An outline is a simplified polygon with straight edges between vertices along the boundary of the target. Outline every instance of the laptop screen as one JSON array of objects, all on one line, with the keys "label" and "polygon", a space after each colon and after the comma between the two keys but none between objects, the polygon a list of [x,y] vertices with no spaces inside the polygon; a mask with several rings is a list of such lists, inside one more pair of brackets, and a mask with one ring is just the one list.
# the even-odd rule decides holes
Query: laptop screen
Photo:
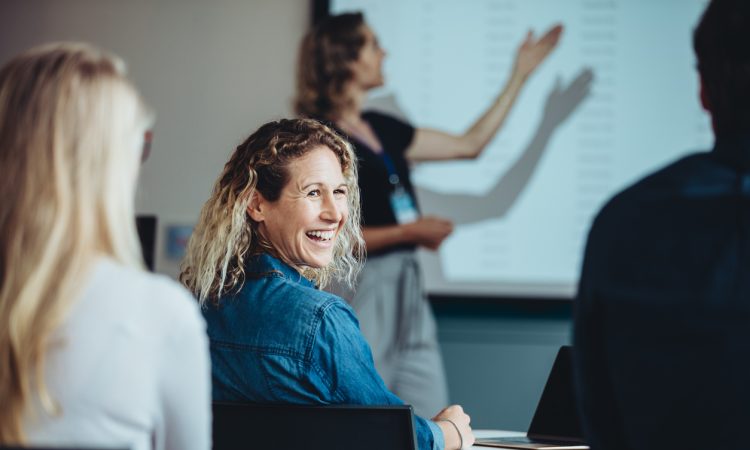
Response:
[{"label": "laptop screen", "polygon": [[572,351],[570,346],[563,346],[559,350],[528,431],[530,437],[541,436],[539,435],[582,441],[583,435],[574,392],[572,370]]}]

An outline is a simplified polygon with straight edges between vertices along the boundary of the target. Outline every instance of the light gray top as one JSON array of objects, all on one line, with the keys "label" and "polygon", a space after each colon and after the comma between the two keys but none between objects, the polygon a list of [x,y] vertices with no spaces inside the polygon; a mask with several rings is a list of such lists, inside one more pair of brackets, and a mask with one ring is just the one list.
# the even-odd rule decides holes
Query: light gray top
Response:
[{"label": "light gray top", "polygon": [[51,416],[44,412],[37,396],[33,401],[23,422],[29,444],[62,446],[76,445],[130,448],[134,450],[208,450],[210,446],[211,418],[210,413],[210,366],[205,324],[195,300],[177,283],[166,278],[123,266],[111,260],[100,260],[93,269],[90,277],[61,327],[53,334],[45,368],[46,383],[51,396],[61,407],[61,415]]}]

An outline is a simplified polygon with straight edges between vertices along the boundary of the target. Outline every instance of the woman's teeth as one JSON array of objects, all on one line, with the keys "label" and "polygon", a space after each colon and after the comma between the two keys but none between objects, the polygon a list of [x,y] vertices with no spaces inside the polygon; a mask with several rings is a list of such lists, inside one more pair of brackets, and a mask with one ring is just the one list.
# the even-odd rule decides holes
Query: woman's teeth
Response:
[{"label": "woman's teeth", "polygon": [[306,233],[308,236],[316,240],[325,241],[331,240],[333,237],[335,233],[335,231],[331,230],[329,231],[311,231]]}]

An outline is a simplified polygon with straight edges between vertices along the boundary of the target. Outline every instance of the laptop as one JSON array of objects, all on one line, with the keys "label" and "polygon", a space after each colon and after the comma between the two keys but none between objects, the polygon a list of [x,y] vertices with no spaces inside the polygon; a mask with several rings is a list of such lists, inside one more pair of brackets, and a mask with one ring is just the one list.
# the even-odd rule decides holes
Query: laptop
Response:
[{"label": "laptop", "polygon": [[585,449],[589,448],[584,442],[575,399],[572,372],[572,350],[570,346],[563,346],[559,350],[526,436],[522,437],[505,437],[477,439],[475,445],[504,448],[523,449],[543,449],[547,450],[568,449]]}]

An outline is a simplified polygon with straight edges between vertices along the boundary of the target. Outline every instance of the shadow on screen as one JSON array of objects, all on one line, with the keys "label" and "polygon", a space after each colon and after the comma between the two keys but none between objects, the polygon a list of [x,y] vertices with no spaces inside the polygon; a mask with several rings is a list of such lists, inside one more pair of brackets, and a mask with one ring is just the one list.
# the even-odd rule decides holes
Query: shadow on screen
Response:
[{"label": "shadow on screen", "polygon": [[456,224],[464,224],[503,217],[512,207],[530,179],[555,130],[578,108],[589,94],[594,72],[585,68],[566,86],[561,86],[559,80],[547,97],[541,121],[534,135],[520,157],[498,181],[488,194],[482,196],[440,193],[418,187],[418,198],[424,210],[431,211],[440,211],[440,215],[451,220]]}]

